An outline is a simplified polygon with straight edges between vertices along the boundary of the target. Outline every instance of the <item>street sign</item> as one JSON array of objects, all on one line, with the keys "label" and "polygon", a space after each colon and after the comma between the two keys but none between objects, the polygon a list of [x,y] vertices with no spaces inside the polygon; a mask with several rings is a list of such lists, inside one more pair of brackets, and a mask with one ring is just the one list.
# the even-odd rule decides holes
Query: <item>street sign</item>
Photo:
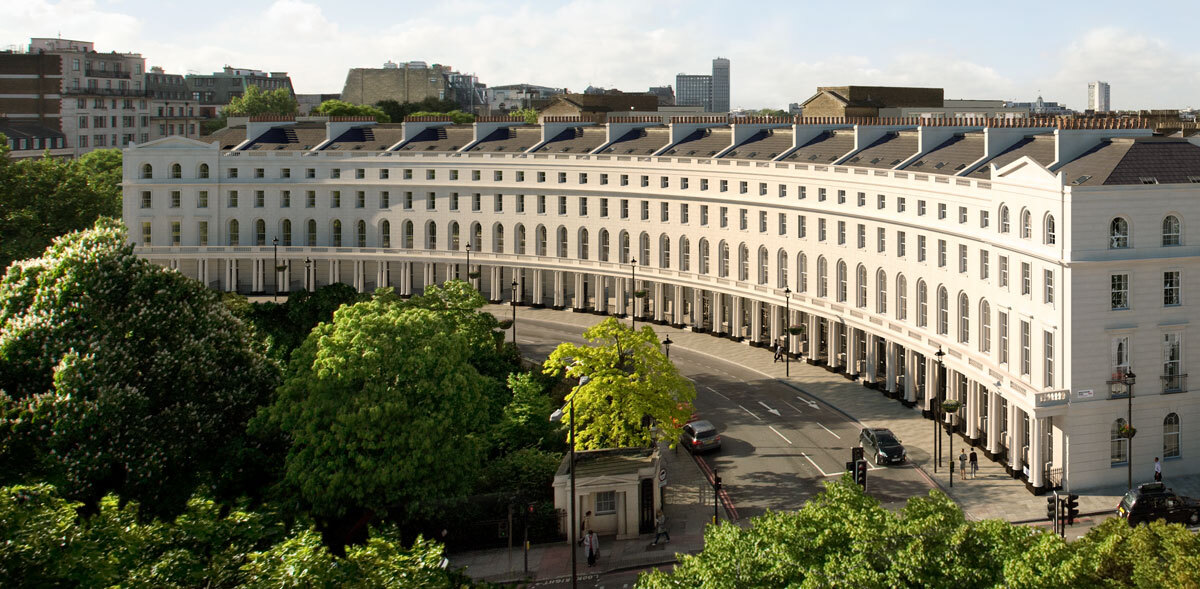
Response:
[{"label": "street sign", "polygon": [[667,470],[663,467],[659,472],[658,477],[660,486],[665,486],[667,478]]}]

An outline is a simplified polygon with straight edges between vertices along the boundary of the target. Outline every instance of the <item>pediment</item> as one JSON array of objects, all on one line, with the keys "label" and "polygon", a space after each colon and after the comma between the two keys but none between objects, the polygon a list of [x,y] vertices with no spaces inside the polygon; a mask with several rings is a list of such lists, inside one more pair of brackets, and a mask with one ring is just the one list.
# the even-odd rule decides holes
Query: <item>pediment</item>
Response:
[{"label": "pediment", "polygon": [[213,142],[207,142],[180,136],[169,136],[144,143],[138,144],[130,148],[139,150],[146,149],[201,149],[210,150],[215,149]]},{"label": "pediment", "polygon": [[1024,182],[1035,184],[1049,184],[1061,186],[1061,181],[1058,174],[1052,172],[1029,156],[1023,156],[1005,166],[998,168],[993,165],[991,175],[992,179],[1002,179],[1007,181]]}]

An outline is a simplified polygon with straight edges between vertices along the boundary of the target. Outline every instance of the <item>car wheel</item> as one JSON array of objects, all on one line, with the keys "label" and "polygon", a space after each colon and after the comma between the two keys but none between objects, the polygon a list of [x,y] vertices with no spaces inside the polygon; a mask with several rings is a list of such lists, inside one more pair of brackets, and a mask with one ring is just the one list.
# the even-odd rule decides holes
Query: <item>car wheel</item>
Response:
[{"label": "car wheel", "polygon": [[1194,526],[1200,524],[1200,511],[1193,511],[1188,518],[1188,524]]}]

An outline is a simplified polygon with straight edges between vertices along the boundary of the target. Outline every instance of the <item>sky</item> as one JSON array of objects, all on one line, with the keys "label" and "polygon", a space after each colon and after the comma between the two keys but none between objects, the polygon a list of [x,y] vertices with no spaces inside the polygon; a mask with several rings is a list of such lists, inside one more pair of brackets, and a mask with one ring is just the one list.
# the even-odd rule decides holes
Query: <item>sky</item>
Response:
[{"label": "sky", "polygon": [[947,98],[1034,100],[1038,96],[1078,109],[1086,108],[1088,80],[1110,82],[1113,109],[1200,107],[1200,48],[1189,26],[1171,26],[1195,18],[1196,1],[1130,2],[1060,0],[1046,3],[1041,15],[1031,13],[1035,5],[1017,2],[814,2],[807,0],[747,3],[667,0],[403,1],[208,0],[201,2],[122,0],[0,0],[0,49],[27,46],[31,36],[95,41],[98,51],[138,52],[170,73],[208,73],[228,66],[288,72],[299,93],[340,93],[348,68],[416,60],[450,65],[490,86],[529,83],[581,91],[589,85],[633,91],[674,83],[676,73],[709,74],[714,56],[731,59],[731,104],[736,108],[783,108],[812,96],[817,86],[858,84],[943,87]]}]

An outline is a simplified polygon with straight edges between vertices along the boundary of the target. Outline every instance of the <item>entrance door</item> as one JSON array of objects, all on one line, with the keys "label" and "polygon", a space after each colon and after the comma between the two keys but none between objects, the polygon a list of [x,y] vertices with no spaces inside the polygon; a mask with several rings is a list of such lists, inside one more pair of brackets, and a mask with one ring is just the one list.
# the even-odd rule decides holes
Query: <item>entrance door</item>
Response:
[{"label": "entrance door", "polygon": [[650,478],[645,478],[640,481],[639,522],[639,533],[643,534],[653,532],[655,523],[654,502],[654,480]]}]

